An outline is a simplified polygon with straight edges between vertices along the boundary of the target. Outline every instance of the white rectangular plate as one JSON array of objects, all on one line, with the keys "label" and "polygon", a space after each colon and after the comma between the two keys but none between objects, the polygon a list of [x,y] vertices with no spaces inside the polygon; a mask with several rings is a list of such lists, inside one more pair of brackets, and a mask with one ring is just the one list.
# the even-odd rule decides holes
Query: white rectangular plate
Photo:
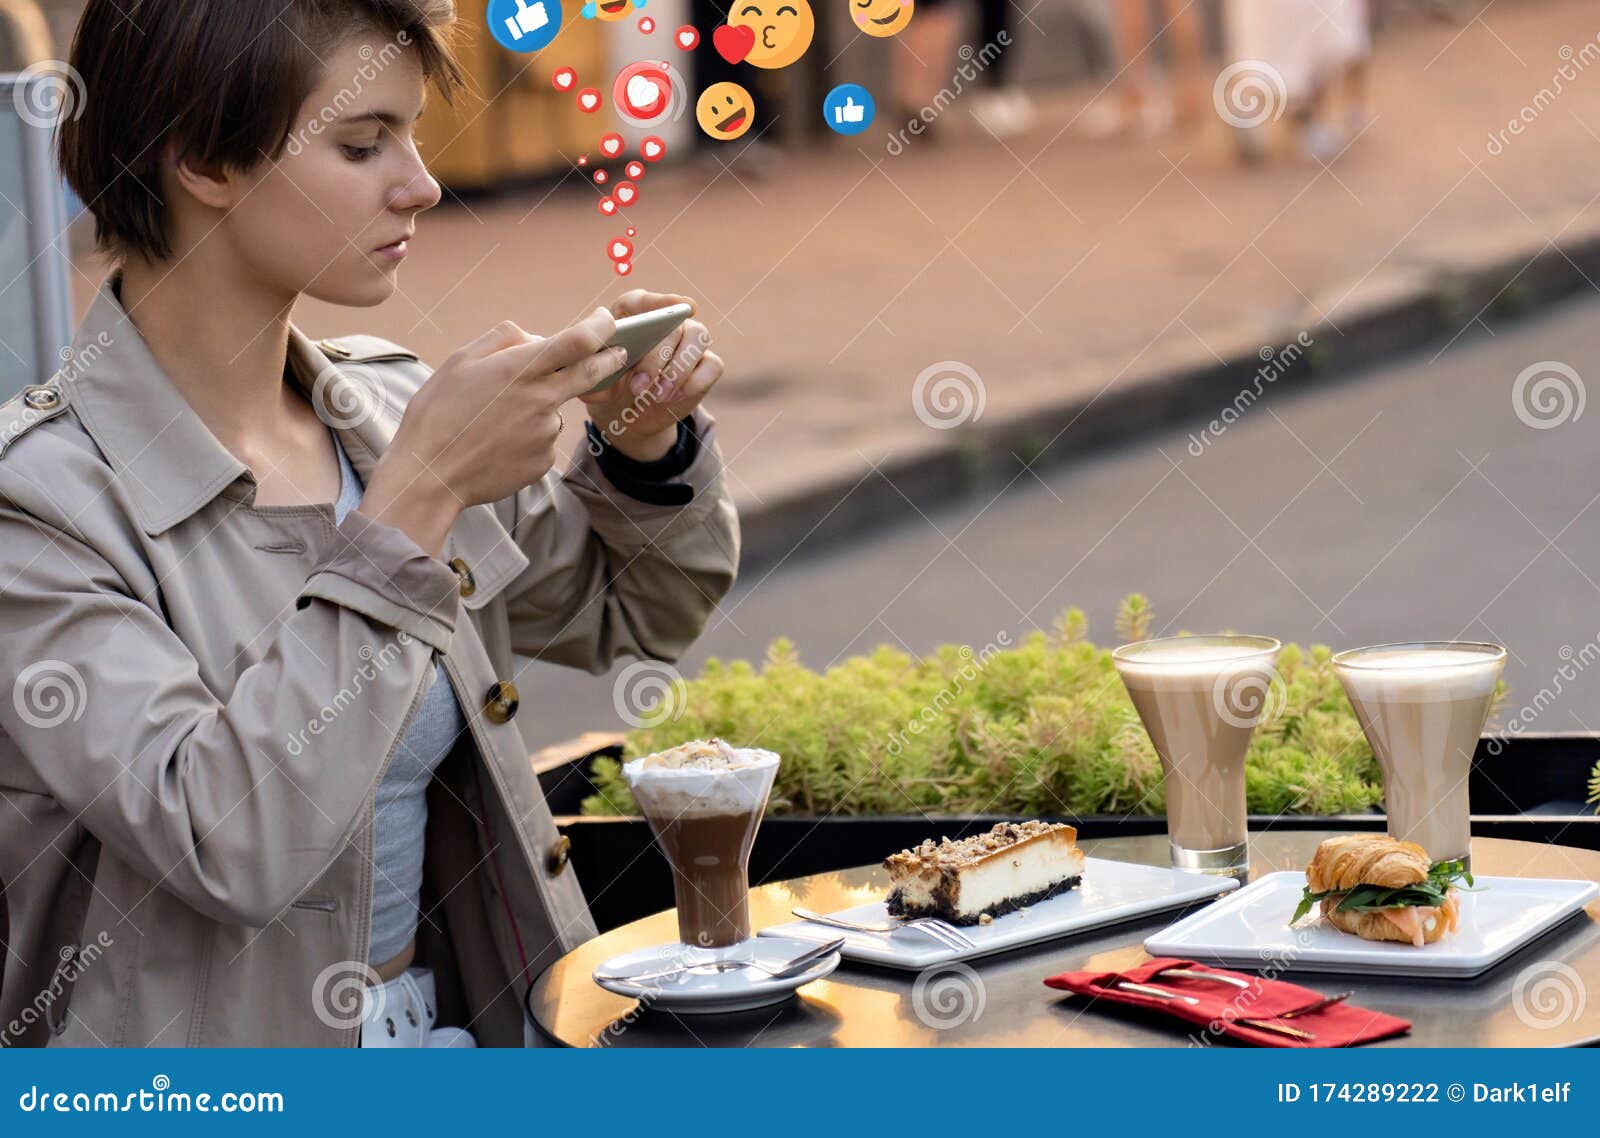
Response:
[{"label": "white rectangular plate", "polygon": [[1144,947],[1153,956],[1192,959],[1208,963],[1273,969],[1437,978],[1467,978],[1483,972],[1580,909],[1600,893],[1600,886],[1591,881],[1477,876],[1475,891],[1460,891],[1461,915],[1457,932],[1420,948],[1404,943],[1367,941],[1333,928],[1313,913],[1293,927],[1288,926],[1306,884],[1301,871],[1268,874],[1219,902],[1146,938]]},{"label": "white rectangular plate", "polygon": [[[1215,897],[1239,886],[1234,879],[1087,857],[1081,884],[1068,892],[994,919],[993,923],[961,928],[977,945],[971,950],[956,950],[911,927],[886,934],[852,933],[802,921],[762,929],[760,934],[819,940],[845,936],[841,954],[846,958],[898,968],[920,970],[934,964],[971,959],[1046,940],[1076,934]],[[879,901],[827,914],[841,919],[875,924],[891,921],[883,901]]]}]

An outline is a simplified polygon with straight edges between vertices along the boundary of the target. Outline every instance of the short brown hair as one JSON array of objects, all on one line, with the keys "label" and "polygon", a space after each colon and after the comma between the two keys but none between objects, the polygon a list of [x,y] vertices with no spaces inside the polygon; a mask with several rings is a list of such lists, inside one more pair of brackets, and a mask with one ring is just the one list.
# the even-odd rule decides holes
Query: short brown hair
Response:
[{"label": "short brown hair", "polygon": [[319,52],[330,51],[352,33],[370,29],[417,48],[425,76],[448,102],[464,80],[447,36],[455,17],[453,0],[88,0],[73,42],[70,64],[83,79],[82,112],[59,123],[59,158],[62,174],[95,218],[97,244],[118,256],[137,254],[159,261],[172,255],[160,174],[166,152],[211,168],[250,169],[265,158],[277,159],[287,143],[301,105],[323,77]]}]

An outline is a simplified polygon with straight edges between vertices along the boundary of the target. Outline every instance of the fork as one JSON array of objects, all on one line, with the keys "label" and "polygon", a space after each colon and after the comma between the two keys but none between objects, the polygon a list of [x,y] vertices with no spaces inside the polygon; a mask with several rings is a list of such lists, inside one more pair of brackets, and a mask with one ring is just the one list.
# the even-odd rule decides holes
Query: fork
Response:
[{"label": "fork", "polygon": [[802,920],[848,931],[877,934],[889,934],[901,929],[911,929],[926,933],[950,948],[963,951],[977,948],[976,943],[954,926],[939,918],[925,917],[880,924],[849,921],[815,912],[808,909],[796,907],[791,910],[792,914]]},{"label": "fork", "polygon": [[[1313,1033],[1266,1019],[1236,1017],[1235,1022],[1260,1030],[1280,1034],[1304,1041],[1311,1041],[1316,1038]],[[1120,979],[1114,986],[1121,989],[1145,995],[1197,1005],[1199,1001],[1195,998],[1150,985]],[[1335,998],[1330,998],[1330,1002],[1337,1002]]]}]

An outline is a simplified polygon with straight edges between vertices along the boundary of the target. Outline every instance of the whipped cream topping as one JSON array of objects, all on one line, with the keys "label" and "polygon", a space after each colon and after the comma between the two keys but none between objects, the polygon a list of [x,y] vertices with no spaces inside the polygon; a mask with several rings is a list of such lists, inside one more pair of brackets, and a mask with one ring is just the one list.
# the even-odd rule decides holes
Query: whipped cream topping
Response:
[{"label": "whipped cream topping", "polygon": [[691,741],[631,761],[623,766],[623,776],[640,808],[649,815],[698,816],[756,813],[763,810],[780,761],[778,754],[761,748],[737,748],[718,738]]}]

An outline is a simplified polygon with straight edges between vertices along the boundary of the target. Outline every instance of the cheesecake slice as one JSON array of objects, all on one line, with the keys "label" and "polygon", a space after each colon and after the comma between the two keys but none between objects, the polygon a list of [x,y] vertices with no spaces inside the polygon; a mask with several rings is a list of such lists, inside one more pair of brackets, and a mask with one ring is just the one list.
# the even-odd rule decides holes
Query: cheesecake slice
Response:
[{"label": "cheesecake slice", "polygon": [[957,841],[928,839],[916,847],[890,856],[883,864],[890,876],[891,889],[886,903],[889,914],[899,917],[938,917],[957,925],[975,925],[1067,891],[1081,882],[1085,857],[1076,844],[1076,829],[1070,825],[1030,821],[997,824],[988,832]]}]

